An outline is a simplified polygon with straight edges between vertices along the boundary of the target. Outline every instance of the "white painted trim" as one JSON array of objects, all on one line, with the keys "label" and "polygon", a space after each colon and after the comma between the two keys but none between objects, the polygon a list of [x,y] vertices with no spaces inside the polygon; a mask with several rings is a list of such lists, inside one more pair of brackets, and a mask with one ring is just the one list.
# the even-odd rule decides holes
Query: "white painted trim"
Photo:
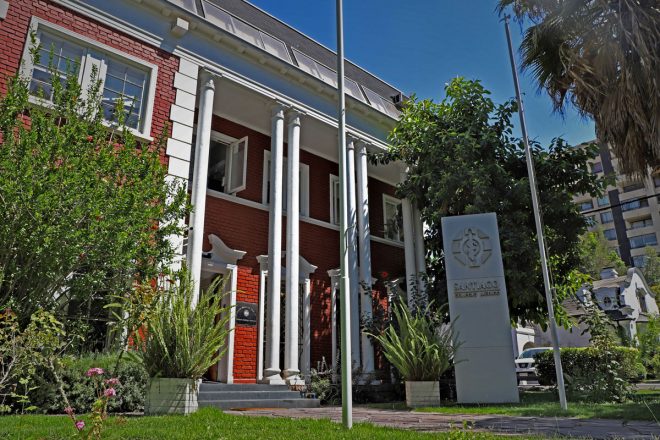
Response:
[{"label": "white painted trim", "polygon": [[[35,32],[39,29],[45,28],[47,32],[53,33],[66,40],[73,41],[73,43],[101,52],[112,58],[117,58],[121,61],[135,66],[142,70],[146,70],[149,78],[146,86],[148,87],[147,94],[144,104],[141,130],[125,127],[138,138],[149,141],[153,140],[151,133],[156,86],[158,75],[158,66],[152,63],[77,33],[66,28],[33,15],[30,21],[29,32]],[[30,52],[29,38],[24,47],[20,72],[23,77],[30,78],[34,67]],[[80,68],[78,81],[84,88],[83,68]],[[44,104],[39,100],[30,99],[34,104]],[[104,120],[106,125],[112,128],[116,125]]]},{"label": "white painted trim", "polygon": [[267,270],[263,269],[264,264],[260,258],[265,256],[256,257],[262,268],[260,271],[259,292],[258,306],[257,351],[257,382],[261,382],[263,380],[264,362],[264,328],[265,308],[264,308],[266,288],[266,278]]},{"label": "white painted trim", "polygon": [[[330,190],[329,191],[330,201],[329,206],[330,204],[330,224],[339,226],[339,219],[335,217],[334,202],[336,197],[335,190],[335,182],[339,183],[339,177],[333,174],[330,174],[329,177]],[[338,212],[337,215],[338,218]]]},{"label": "white painted trim", "polygon": [[[383,220],[384,221],[383,228],[383,235],[386,235],[385,227],[387,224],[386,212],[387,212],[386,208],[386,204],[401,205],[403,210],[402,200],[387,194],[382,194],[382,198]],[[386,237],[385,238],[386,240],[395,242],[404,243],[405,237],[404,233],[404,240],[392,240]]]}]

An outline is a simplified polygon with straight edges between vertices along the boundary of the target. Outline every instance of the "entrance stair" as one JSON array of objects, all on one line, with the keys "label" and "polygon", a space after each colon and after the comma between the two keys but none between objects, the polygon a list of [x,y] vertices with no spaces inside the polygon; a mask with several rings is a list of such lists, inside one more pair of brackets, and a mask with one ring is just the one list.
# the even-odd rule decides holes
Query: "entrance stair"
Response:
[{"label": "entrance stair", "polygon": [[200,386],[198,397],[199,407],[214,407],[225,410],[232,409],[277,408],[315,408],[320,407],[320,401],[315,398],[306,398],[298,391],[291,391],[287,385],[249,384],[229,384],[214,382],[203,382]]}]

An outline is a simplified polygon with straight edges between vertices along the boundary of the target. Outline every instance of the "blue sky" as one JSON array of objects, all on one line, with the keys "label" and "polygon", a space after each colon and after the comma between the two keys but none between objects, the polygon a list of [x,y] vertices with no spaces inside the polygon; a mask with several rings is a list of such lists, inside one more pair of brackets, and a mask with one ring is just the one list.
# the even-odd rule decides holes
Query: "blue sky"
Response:
[{"label": "blue sky", "polygon": [[[495,101],[500,102],[514,96],[514,91],[503,25],[494,10],[496,0],[344,0],[345,48],[347,58],[408,94],[414,93],[423,98],[443,99],[443,85],[455,76],[481,79],[485,87],[490,90]],[[593,121],[583,119],[571,108],[563,116],[553,113],[549,98],[538,91],[529,74],[522,74],[521,80],[529,137],[540,141],[545,147],[553,137],[560,136],[572,144],[594,139]],[[330,48],[336,49],[335,0],[249,0],[254,4]],[[521,28],[513,22],[511,29],[516,50],[521,37]]]}]

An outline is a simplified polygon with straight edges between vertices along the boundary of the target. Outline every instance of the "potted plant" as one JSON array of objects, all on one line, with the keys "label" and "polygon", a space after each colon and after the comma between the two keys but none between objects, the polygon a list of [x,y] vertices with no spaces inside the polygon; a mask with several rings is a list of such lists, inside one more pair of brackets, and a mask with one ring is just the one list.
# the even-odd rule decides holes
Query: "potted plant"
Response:
[{"label": "potted plant", "polygon": [[136,354],[142,361],[150,377],[145,402],[145,414],[164,414],[168,413],[189,414],[196,411],[198,407],[197,398],[198,386],[205,371],[219,360],[225,354],[227,336],[232,329],[226,328],[229,317],[228,309],[221,304],[223,282],[219,277],[204,291],[200,293],[200,299],[197,306],[193,306],[193,283],[185,268],[172,275],[165,288],[159,290],[160,297],[156,304],[152,316],[148,321],[143,331],[138,333]]},{"label": "potted plant", "polygon": [[384,356],[399,372],[405,380],[406,403],[408,407],[436,406],[440,404],[439,378],[450,366],[456,350],[460,344],[454,336],[453,325],[441,325],[431,315],[430,306],[414,315],[402,302],[392,304],[393,312],[398,329],[391,323],[384,332],[374,337],[382,347]]}]

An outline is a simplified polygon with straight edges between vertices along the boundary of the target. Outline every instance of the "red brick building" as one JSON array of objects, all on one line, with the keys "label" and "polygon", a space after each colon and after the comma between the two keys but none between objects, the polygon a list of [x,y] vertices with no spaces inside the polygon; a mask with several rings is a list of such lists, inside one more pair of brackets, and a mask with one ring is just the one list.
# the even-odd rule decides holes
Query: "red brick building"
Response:
[{"label": "red brick building", "polygon": [[[337,137],[335,53],[247,2],[234,0],[23,0],[0,2],[0,91],[5,92],[7,77],[19,72],[29,78],[32,90],[43,90],[47,97],[52,74],[42,62],[34,64],[29,55],[30,31],[47,52],[52,47],[60,76],[67,76],[71,64],[83,85],[95,66],[103,81],[103,102],[110,110],[118,98],[134,103],[126,121],[140,139],[151,140],[166,127],[169,132],[165,161],[170,178],[187,182],[195,211],[190,215],[188,237],[175,237],[172,242],[202,288],[219,274],[227,278],[227,302],[234,306],[228,354],[209,375],[224,382],[298,383],[324,358],[331,367],[336,364],[338,340],[339,199]],[[400,91],[350,62],[346,62],[349,225],[350,268],[354,281],[350,291],[353,321],[369,315],[377,301],[386,306],[388,293],[376,274],[384,272],[409,282],[402,289],[417,288],[424,255],[421,223],[414,207],[394,197],[394,187],[405,170],[398,163],[375,167],[367,162],[367,152],[382,150],[399,114],[396,104],[403,98]],[[381,366],[368,339],[354,325],[352,359],[365,373],[373,373]]]}]

